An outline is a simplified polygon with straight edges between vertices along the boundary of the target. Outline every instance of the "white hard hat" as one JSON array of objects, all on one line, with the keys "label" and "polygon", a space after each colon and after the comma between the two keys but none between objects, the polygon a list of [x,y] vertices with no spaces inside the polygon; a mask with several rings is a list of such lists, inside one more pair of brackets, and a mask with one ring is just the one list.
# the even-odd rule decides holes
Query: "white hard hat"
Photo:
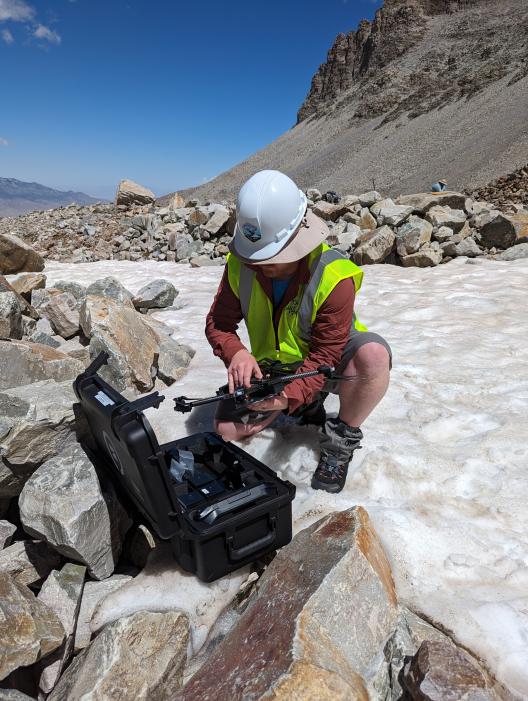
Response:
[{"label": "white hard hat", "polygon": [[245,260],[257,262],[271,259],[286,246],[301,223],[306,212],[307,200],[304,194],[288,176],[276,170],[263,170],[255,174],[244,184],[239,193],[237,201],[237,222],[232,247],[236,255]]}]

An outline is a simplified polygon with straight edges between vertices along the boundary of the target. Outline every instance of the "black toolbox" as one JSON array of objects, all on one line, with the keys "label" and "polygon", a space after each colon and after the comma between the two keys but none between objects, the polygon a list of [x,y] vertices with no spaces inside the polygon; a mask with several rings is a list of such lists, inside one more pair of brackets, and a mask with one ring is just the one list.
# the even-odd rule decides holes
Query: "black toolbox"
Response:
[{"label": "black toolbox", "polygon": [[134,401],[128,401],[98,375],[97,371],[107,360],[106,354],[102,354],[74,381],[74,389],[88,423],[92,440],[82,442],[92,460],[109,471],[119,491],[124,491],[152,529],[161,539],[170,541],[176,559],[182,568],[197,575],[201,580],[209,582],[243,566],[288,543],[292,536],[291,504],[295,494],[295,486],[278,478],[275,472],[233,444],[224,441],[215,433],[199,433],[161,445],[143,412],[146,408],[157,407],[165,399],[156,392]]}]

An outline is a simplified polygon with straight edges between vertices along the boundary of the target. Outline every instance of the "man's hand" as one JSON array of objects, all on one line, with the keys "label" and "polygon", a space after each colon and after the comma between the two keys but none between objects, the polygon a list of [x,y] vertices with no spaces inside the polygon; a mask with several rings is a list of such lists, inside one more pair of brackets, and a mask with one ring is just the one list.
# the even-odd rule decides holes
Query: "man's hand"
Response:
[{"label": "man's hand", "polygon": [[282,394],[278,394],[267,399],[259,402],[252,403],[248,406],[251,410],[258,411],[281,411],[288,408],[288,400],[286,396]]},{"label": "man's hand", "polygon": [[263,375],[255,358],[245,349],[241,349],[234,355],[228,368],[228,382],[229,392],[232,393],[236,387],[243,386],[250,388],[251,384],[251,379],[253,375],[257,379],[262,379]]}]

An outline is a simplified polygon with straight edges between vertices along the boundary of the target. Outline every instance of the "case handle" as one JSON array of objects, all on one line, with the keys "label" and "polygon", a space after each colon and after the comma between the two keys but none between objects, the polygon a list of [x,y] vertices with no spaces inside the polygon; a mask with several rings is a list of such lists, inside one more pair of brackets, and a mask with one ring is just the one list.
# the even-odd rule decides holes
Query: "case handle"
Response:
[{"label": "case handle", "polygon": [[275,541],[276,535],[276,529],[275,525],[276,521],[275,516],[270,519],[271,523],[271,531],[266,535],[246,545],[239,548],[233,548],[233,536],[228,537],[227,542],[228,546],[229,558],[234,561],[239,561],[256,552],[270,545]]}]

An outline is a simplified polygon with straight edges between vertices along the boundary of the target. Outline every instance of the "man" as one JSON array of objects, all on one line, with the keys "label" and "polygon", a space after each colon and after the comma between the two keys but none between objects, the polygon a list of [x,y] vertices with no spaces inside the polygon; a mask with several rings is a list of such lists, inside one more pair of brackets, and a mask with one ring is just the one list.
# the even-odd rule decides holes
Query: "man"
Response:
[{"label": "man", "polygon": [[447,186],[447,181],[443,180],[439,180],[438,182],[434,183],[431,187],[431,191],[434,193],[441,193],[445,191]]},{"label": "man", "polygon": [[[355,376],[349,380],[326,382],[323,376],[294,380],[280,394],[241,410],[228,402],[221,403],[215,422],[216,431],[228,441],[253,435],[271,423],[281,411],[298,413],[308,406],[312,414],[327,391],[339,393],[340,415],[324,422],[320,459],[312,480],[312,488],[338,493],[344,486],[350,461],[362,438],[361,425],[383,397],[388,387],[391,362],[391,349],[383,338],[367,331],[354,314],[354,301],[364,276],[361,268],[323,243],[329,232],[325,223],[308,210],[306,197],[289,177],[277,171],[265,170],[255,174],[243,186],[237,199],[237,223],[223,277],[206,322],[206,334],[215,354],[223,360],[227,368],[230,392],[237,386],[250,386],[251,377],[262,378],[261,365],[271,362],[295,366],[298,372],[312,370],[323,364],[335,367],[341,376]],[[242,318],[248,329],[251,351],[244,346],[236,332]]]}]

